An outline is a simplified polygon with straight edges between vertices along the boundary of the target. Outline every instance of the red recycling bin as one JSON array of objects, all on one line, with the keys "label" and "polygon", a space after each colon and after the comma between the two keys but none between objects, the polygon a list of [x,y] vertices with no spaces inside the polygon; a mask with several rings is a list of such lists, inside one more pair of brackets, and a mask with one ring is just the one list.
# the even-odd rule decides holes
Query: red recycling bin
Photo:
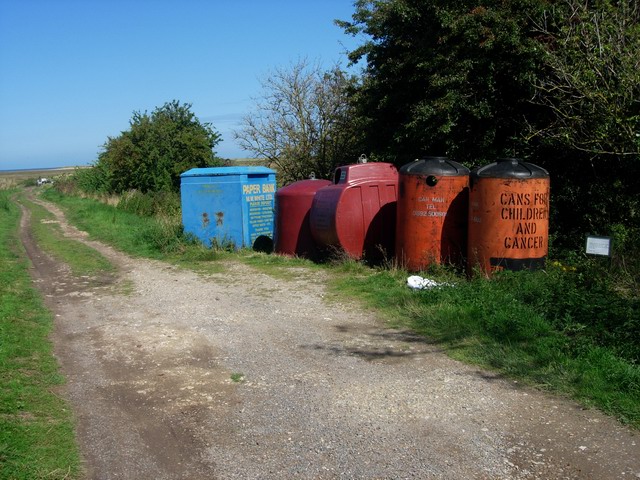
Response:
[{"label": "red recycling bin", "polygon": [[365,258],[376,260],[393,254],[395,235],[396,206],[398,185],[398,172],[394,165],[387,163],[362,163],[343,166],[336,169],[333,184],[320,189],[315,194],[310,213],[310,226],[313,237],[319,245],[336,247],[355,259]]},{"label": "red recycling bin", "polygon": [[275,195],[275,218],[274,249],[275,253],[303,257],[312,259],[318,254],[318,248],[311,234],[309,222],[310,211],[313,199],[317,191],[321,188],[331,185],[331,181],[314,179],[299,181],[279,189]]},{"label": "red recycling bin", "polygon": [[467,269],[470,275],[477,266],[487,276],[499,270],[534,270],[544,268],[548,253],[550,180],[549,172],[543,168],[516,158],[505,158],[471,171],[470,180],[468,228],[468,262]]},{"label": "red recycling bin", "polygon": [[427,157],[407,164],[399,169],[399,196],[397,204],[396,245],[396,261],[411,271],[420,271],[433,264],[451,264],[462,267],[466,249],[469,178],[469,170],[464,166],[444,157]]}]

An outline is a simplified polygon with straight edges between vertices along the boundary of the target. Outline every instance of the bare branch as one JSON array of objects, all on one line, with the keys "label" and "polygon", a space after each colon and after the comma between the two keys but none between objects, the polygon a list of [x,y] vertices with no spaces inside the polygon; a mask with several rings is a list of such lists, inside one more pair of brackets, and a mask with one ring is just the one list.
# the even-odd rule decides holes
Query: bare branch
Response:
[{"label": "bare branch", "polygon": [[531,129],[527,138],[541,137],[561,142],[577,150],[597,155],[609,155],[626,156],[640,154],[640,42],[638,34],[638,13],[640,9],[634,0],[623,0],[602,11],[594,11],[586,2],[578,0],[564,0],[564,5],[571,14],[559,31],[552,31],[546,15],[534,25],[541,37],[547,39],[545,59],[551,74],[538,80],[533,102],[548,107],[553,114],[553,119],[546,128]]},{"label": "bare branch", "polygon": [[351,110],[347,96],[347,87],[352,81],[337,67],[324,72],[317,64],[312,65],[303,60],[294,64],[287,70],[281,68],[274,71],[262,81],[262,94],[255,100],[255,111],[243,119],[241,129],[234,134],[240,146],[258,156],[266,159],[278,167],[280,178],[287,182],[305,178],[313,171],[320,177],[330,177],[336,165],[346,160],[335,155],[342,149],[336,147],[348,148],[349,142],[353,143],[353,137],[344,133],[351,128]]}]

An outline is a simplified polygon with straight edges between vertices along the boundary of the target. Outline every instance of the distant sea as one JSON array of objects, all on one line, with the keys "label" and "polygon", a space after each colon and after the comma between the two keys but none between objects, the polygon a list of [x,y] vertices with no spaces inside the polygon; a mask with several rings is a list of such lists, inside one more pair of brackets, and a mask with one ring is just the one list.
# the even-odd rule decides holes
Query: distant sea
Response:
[{"label": "distant sea", "polygon": [[64,167],[48,167],[36,168],[14,169],[0,169],[0,173],[16,173],[34,171],[44,171],[65,170],[78,168],[71,166],[66,166]]}]

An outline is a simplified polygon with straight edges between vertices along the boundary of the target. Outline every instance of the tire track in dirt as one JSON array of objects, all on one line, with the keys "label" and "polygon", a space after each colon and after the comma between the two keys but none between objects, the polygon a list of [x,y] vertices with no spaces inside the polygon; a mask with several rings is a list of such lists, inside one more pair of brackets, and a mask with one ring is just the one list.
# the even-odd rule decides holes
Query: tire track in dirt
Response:
[{"label": "tire track in dirt", "polygon": [[[221,479],[244,478],[599,478],[640,478],[640,453],[636,432],[595,411],[584,410],[572,402],[537,392],[447,358],[433,345],[406,332],[384,328],[376,319],[352,306],[325,301],[322,280],[302,268],[294,281],[277,281],[240,264],[229,264],[225,274],[203,276],[154,261],[129,258],[69,227],[58,207],[40,202],[52,211],[66,234],[97,249],[116,265],[119,273],[107,279],[74,279],[66,268],[38,251],[29,235],[28,214],[23,215],[22,240],[34,264],[34,278],[56,318],[54,347],[68,382],[66,390],[78,420],[78,437],[87,467],[87,478]],[[230,378],[233,372],[244,374],[244,382],[234,383]]]},{"label": "tire track in dirt", "polygon": [[[119,274],[75,278],[66,265],[61,264],[38,248],[31,233],[29,211],[22,206],[21,239],[32,262],[34,281],[44,294],[45,302],[56,316],[53,339],[56,353],[67,381],[67,391],[76,416],[78,437],[85,463],[88,478],[97,479],[168,478],[210,478],[215,464],[198,454],[205,448],[201,434],[203,418],[213,411],[223,415],[233,400],[233,388],[226,380],[229,374],[208,361],[215,356],[210,346],[192,335],[181,335],[180,331],[152,321],[157,314],[150,310],[134,311],[141,297],[134,292],[129,295],[129,275],[137,262],[100,243],[87,240],[87,235],[68,225],[61,211],[54,205],[30,198],[54,213],[66,236],[85,243],[101,252],[117,267]],[[213,384],[220,400],[202,392],[202,386]]]}]

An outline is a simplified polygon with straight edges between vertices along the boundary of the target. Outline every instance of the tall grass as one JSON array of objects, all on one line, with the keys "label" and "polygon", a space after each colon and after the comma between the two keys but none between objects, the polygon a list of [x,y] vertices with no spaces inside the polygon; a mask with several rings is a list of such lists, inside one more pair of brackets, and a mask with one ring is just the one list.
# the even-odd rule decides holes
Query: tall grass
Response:
[{"label": "tall grass", "polygon": [[51,314],[44,308],[39,293],[33,289],[28,271],[28,264],[23,251],[19,246],[18,231],[19,209],[9,198],[10,191],[0,189],[0,469],[0,477],[15,480],[78,478],[81,470],[78,450],[74,438],[73,424],[69,407],[54,391],[65,380],[60,376],[48,337],[52,327]]},{"label": "tall grass", "polygon": [[119,209],[142,216],[149,217],[157,217],[167,219],[180,219],[181,213],[180,197],[177,193],[171,192],[152,192],[144,194],[136,190],[132,190],[121,195],[117,204]]}]

